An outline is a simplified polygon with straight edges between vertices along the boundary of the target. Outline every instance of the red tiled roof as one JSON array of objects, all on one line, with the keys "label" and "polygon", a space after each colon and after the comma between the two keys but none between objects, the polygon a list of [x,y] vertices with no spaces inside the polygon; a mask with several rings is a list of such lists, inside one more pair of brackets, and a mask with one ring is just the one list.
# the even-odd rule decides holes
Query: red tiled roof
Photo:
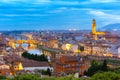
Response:
[{"label": "red tiled roof", "polygon": [[48,62],[41,62],[37,61],[24,58],[22,58],[22,61],[21,59],[23,67],[45,67],[49,66]]}]

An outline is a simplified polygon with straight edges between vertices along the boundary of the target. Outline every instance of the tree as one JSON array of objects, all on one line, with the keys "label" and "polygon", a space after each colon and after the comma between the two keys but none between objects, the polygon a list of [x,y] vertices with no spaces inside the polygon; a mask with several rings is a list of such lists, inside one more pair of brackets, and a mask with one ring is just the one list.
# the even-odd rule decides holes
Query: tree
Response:
[{"label": "tree", "polygon": [[94,59],[91,63],[91,64],[90,68],[86,71],[84,73],[85,75],[90,76],[91,76],[98,72],[103,72],[108,71],[107,62],[108,61],[104,60],[103,63],[95,61]]},{"label": "tree", "polygon": [[78,51],[79,49],[82,53],[84,50],[84,46],[78,45]]},{"label": "tree", "polygon": [[107,62],[107,60],[104,60],[102,65],[101,68],[102,71],[108,71]]},{"label": "tree", "polygon": [[91,63],[91,64],[90,68],[86,71],[83,73],[88,76],[92,76],[93,75],[99,71],[101,71],[101,63],[96,62],[98,61],[93,60]]},{"label": "tree", "polygon": [[49,68],[48,68],[46,72],[46,75],[47,73],[50,77],[51,76],[51,72]]},{"label": "tree", "polygon": [[14,77],[15,78],[11,80],[40,80],[39,76],[34,74],[24,74]]},{"label": "tree", "polygon": [[120,74],[119,74],[112,72],[104,72],[102,73],[97,73],[90,78],[89,80],[119,80],[120,78]]},{"label": "tree", "polygon": [[8,80],[87,80],[85,79],[79,78],[75,78],[71,75],[66,77],[67,76],[61,77],[51,77],[47,76],[45,77],[39,77],[38,75],[32,74],[23,74],[18,76],[17,76],[13,78],[7,79]]},{"label": "tree", "polygon": [[39,70],[37,71],[43,75],[47,75],[51,76],[51,72],[49,68],[46,69],[48,70]]},{"label": "tree", "polygon": [[37,55],[31,54],[27,52],[23,52],[22,56],[25,58],[26,58],[38,61],[48,61],[47,56],[43,55],[45,54],[39,55]]},{"label": "tree", "polygon": [[5,80],[7,78],[4,76],[0,75],[0,80]]}]

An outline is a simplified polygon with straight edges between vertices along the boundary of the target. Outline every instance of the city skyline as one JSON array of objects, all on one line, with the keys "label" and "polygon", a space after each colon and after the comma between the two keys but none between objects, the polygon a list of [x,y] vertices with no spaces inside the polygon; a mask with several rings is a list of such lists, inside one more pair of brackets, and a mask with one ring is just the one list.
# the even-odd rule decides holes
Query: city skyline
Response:
[{"label": "city skyline", "polygon": [[81,30],[82,29],[91,29],[91,21],[93,18],[96,19],[97,24],[97,28],[100,28],[108,24],[117,23],[119,23],[120,17],[119,13],[120,13],[119,7],[120,7],[119,2],[120,4],[120,1],[118,0],[0,0],[0,30],[59,30],[66,29],[64,30],[73,29],[77,29]]}]

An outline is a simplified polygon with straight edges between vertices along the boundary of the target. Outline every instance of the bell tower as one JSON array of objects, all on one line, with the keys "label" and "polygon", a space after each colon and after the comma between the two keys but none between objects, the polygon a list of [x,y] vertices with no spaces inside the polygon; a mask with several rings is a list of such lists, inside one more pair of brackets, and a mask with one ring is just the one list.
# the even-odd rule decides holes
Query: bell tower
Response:
[{"label": "bell tower", "polygon": [[94,18],[92,21],[92,34],[96,34],[96,22]]}]

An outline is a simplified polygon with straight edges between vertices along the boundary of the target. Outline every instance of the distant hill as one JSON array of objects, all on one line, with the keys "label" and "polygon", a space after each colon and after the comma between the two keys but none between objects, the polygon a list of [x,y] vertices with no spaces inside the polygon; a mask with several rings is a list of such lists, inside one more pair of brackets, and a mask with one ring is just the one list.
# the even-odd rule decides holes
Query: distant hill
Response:
[{"label": "distant hill", "polygon": [[116,23],[114,24],[110,24],[103,27],[102,28],[103,31],[120,31],[120,23]]}]

